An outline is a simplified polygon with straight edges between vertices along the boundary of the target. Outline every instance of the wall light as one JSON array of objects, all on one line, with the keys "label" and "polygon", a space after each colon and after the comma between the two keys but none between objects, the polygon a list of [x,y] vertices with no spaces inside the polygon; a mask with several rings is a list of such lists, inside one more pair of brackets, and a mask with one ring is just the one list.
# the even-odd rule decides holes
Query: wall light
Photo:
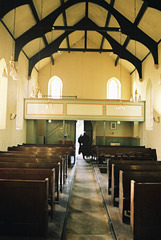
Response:
[{"label": "wall light", "polygon": [[17,116],[17,114],[13,113],[11,113],[10,116],[10,120],[14,120]]},{"label": "wall light", "polygon": [[154,122],[159,123],[160,123],[160,117],[158,115],[157,117],[153,117]]}]

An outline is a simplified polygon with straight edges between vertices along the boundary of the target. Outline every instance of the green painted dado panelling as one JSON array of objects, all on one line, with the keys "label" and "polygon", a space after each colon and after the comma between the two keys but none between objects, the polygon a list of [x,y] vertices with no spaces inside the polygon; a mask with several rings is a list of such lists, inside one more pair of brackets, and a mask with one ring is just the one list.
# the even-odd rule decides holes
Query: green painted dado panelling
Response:
[{"label": "green painted dado panelling", "polygon": [[[140,146],[140,140],[139,138],[127,137],[104,137],[106,138],[102,137],[96,137],[96,145],[107,145],[111,145],[111,143],[117,143],[115,144],[119,143],[122,146]],[[104,143],[105,141],[105,144]]]}]

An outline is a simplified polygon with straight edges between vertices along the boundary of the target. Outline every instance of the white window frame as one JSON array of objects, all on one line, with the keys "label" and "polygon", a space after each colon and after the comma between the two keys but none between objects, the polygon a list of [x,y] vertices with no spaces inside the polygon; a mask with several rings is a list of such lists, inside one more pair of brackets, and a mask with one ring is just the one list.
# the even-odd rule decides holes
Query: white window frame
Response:
[{"label": "white window frame", "polygon": [[[114,77],[112,78],[107,81],[107,85],[106,89],[107,93],[107,99],[121,99],[121,84],[119,80],[116,78]],[[117,91],[116,95],[117,95],[115,98],[111,97],[110,88],[110,84],[114,81],[115,82],[117,87],[116,91]]]}]

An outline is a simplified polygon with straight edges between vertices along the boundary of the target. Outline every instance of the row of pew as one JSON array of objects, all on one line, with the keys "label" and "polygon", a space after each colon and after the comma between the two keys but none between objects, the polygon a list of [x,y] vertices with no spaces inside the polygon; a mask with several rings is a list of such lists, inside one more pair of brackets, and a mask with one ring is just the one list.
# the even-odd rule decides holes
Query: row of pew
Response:
[{"label": "row of pew", "polygon": [[111,202],[113,206],[119,208],[120,219],[123,224],[129,224],[132,231],[132,235],[134,240],[145,240],[160,239],[161,229],[161,161],[157,160],[156,150],[148,148],[142,147],[114,147],[103,146],[97,157],[104,155],[107,159],[107,174],[108,194],[111,195]]},{"label": "row of pew", "polygon": [[0,229],[0,235],[20,236],[22,235],[47,237],[48,231],[48,220],[54,221],[54,215],[55,203],[59,203],[59,199],[67,176],[71,158],[74,154],[74,147],[66,145],[46,145],[24,144],[16,146],[9,147],[7,151],[0,151]]}]

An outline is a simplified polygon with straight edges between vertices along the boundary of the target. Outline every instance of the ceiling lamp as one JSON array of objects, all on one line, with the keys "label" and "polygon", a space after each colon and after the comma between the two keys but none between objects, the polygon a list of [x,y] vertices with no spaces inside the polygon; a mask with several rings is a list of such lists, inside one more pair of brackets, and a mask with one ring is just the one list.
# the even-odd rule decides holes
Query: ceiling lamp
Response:
[{"label": "ceiling lamp", "polygon": [[135,91],[134,98],[133,95],[131,95],[130,100],[130,102],[135,102],[133,103],[137,102],[142,101],[141,94],[138,94],[137,88]]},{"label": "ceiling lamp", "polygon": [[11,60],[9,61],[10,67],[10,75],[13,79],[14,80],[18,80],[19,78],[17,71],[17,69],[15,67],[15,62],[13,58],[13,56],[11,56]]},{"label": "ceiling lamp", "polygon": [[[39,67],[40,61],[40,57],[41,43],[41,38],[40,36],[39,43],[39,55],[38,70],[38,78],[35,91],[36,91],[36,95],[38,98],[42,98],[43,97],[41,92],[39,83],[39,79],[40,75],[39,77],[40,74],[39,73],[40,69],[39,71],[40,65]],[[43,6],[43,0],[41,0],[41,7],[40,20],[42,20]]]}]

